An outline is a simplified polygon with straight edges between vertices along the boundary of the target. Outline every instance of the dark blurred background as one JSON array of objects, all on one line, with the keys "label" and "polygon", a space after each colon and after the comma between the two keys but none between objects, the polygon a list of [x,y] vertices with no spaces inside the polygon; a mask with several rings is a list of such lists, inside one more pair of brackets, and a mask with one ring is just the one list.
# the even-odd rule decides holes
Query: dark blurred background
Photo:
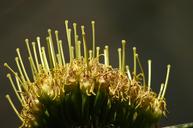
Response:
[{"label": "dark blurred background", "polygon": [[[26,0],[1,0],[0,7],[0,80],[0,128],[17,128],[21,123],[4,97],[6,93],[10,94],[19,110],[20,108],[18,102],[14,95],[10,84],[6,76],[8,71],[3,67],[3,63],[6,62],[16,70],[14,59],[16,55],[15,49],[19,46],[24,57],[27,57],[27,52],[24,39],[29,37],[30,41],[35,41],[36,36],[41,36],[43,41],[49,28],[60,30],[60,37],[65,40],[65,33],[64,20],[67,19],[72,22],[77,22],[78,25],[85,24],[89,34],[91,30],[90,20],[96,20],[96,39],[99,46],[103,47],[106,43],[110,45],[110,61],[113,66],[118,66],[117,48],[121,46],[121,40],[126,39],[128,43],[127,48],[127,62],[130,63],[132,59],[132,47],[136,45],[145,70],[147,69],[147,59],[151,58],[153,62],[153,70],[152,87],[154,91],[159,92],[160,82],[165,82],[166,66],[169,62],[172,66],[168,89],[166,95],[168,111],[167,117],[161,121],[161,126],[165,126],[169,125],[189,122],[193,121],[193,0],[108,0]],[[25,65],[30,65],[26,61]],[[66,43],[64,47],[68,47]]]}]

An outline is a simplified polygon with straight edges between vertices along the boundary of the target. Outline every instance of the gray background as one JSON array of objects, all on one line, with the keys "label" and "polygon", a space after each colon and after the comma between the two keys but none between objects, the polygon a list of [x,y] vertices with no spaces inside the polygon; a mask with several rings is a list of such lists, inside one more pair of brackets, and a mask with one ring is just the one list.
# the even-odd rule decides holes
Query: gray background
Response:
[{"label": "gray background", "polygon": [[[64,20],[67,19],[72,22],[76,22],[80,25],[85,24],[89,34],[91,30],[90,21],[95,19],[96,23],[97,44],[102,47],[107,43],[110,45],[110,61],[113,66],[117,66],[117,48],[121,46],[121,39],[125,39],[128,41],[127,50],[127,62],[131,62],[132,54],[132,47],[137,46],[145,71],[147,68],[147,59],[151,58],[153,61],[153,90],[158,92],[160,84],[165,78],[166,66],[169,62],[172,66],[171,75],[166,96],[169,111],[168,116],[161,121],[161,126],[189,122],[193,121],[193,59],[193,0],[108,0],[68,0],[1,0],[0,7],[0,86],[0,128],[16,128],[20,123],[17,117],[10,107],[5,98],[5,94],[8,93],[13,97],[14,102],[18,108],[21,108],[16,100],[8,80],[5,76],[7,72],[3,66],[3,62],[7,62],[15,69],[14,57],[16,56],[15,48],[19,47],[24,57],[27,57],[24,39],[27,38],[34,42],[36,36],[40,35],[43,39],[47,34],[47,28],[59,29],[61,38],[65,40],[65,33]],[[25,65],[30,65],[26,61]],[[66,55],[69,51],[65,51]],[[87,39],[91,42],[90,38]]]}]

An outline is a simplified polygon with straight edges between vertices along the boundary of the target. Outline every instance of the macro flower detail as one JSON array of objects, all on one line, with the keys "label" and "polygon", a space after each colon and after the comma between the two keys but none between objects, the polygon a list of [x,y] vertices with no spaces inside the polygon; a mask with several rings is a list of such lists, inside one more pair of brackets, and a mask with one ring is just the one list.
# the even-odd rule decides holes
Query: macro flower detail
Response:
[{"label": "macro flower detail", "polygon": [[[109,61],[110,57],[109,48],[107,44],[101,53],[101,47],[96,47],[95,40],[95,22],[91,21],[92,29],[92,48],[90,51],[87,47],[87,40],[84,26],[80,26],[81,30],[81,35],[78,34],[77,28],[77,24],[73,22],[73,28],[71,29],[67,20],[66,19],[65,24],[69,55],[69,62],[66,61],[64,53],[63,43],[59,36],[57,29],[53,35],[52,29],[48,29],[48,35],[46,39],[47,47],[43,47],[39,36],[37,37],[36,42],[32,42],[32,47],[30,44],[28,39],[25,40],[29,57],[28,57],[32,75],[29,75],[29,71],[25,67],[21,53],[19,48],[16,49],[17,55],[15,60],[18,71],[14,71],[7,63],[3,65],[11,71],[12,75],[8,74],[7,76],[20,103],[21,103],[22,109],[18,110],[8,94],[6,96],[11,106],[23,124],[19,128],[104,128],[147,128],[156,127],[159,120],[167,113],[165,98],[164,98],[167,88],[170,70],[170,65],[167,66],[167,70],[165,82],[161,84],[159,93],[157,94],[151,90],[151,60],[148,60],[148,81],[146,81],[143,69],[136,48],[133,48],[133,71],[129,65],[126,65],[126,41],[122,39],[122,47],[117,49],[119,64],[119,68],[114,68],[110,65]],[[104,58],[102,62],[101,58]]]}]

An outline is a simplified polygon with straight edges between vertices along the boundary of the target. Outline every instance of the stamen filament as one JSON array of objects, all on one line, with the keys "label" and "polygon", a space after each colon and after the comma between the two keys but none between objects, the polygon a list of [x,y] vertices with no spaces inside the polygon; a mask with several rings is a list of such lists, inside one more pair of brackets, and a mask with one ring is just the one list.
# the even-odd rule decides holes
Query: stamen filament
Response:
[{"label": "stamen filament", "polygon": [[20,86],[19,81],[17,77],[15,75],[15,79],[18,87],[19,92],[22,92],[21,85]]},{"label": "stamen filament", "polygon": [[55,64],[54,67],[56,64],[56,57],[55,50],[52,37],[51,29],[48,29],[49,41],[51,45],[50,46],[53,56],[52,57],[54,58],[52,58]]},{"label": "stamen filament", "polygon": [[[48,50],[48,55],[50,64],[50,68],[51,68],[55,67],[53,66],[53,62],[52,58],[50,45],[49,41],[49,37],[47,37],[46,39],[47,45],[47,50],[48,48],[47,52]],[[43,59],[43,64],[44,62],[44,57]],[[42,66],[45,67],[45,66],[46,65]],[[40,49],[42,50],[42,48]],[[41,52],[42,52],[43,51],[41,51]],[[43,57],[43,54],[42,55]]]},{"label": "stamen filament", "polygon": [[17,91],[16,87],[14,83],[10,74],[7,74],[7,77],[9,80],[16,95],[20,103],[23,105],[23,102]]},{"label": "stamen filament", "polygon": [[105,65],[109,66],[109,48],[106,44],[104,51],[105,63]]},{"label": "stamen filament", "polygon": [[151,82],[151,65],[152,61],[150,60],[148,60],[148,92],[150,90]]},{"label": "stamen filament", "polygon": [[78,47],[77,45],[78,48],[77,53],[78,57],[76,57],[80,59],[81,57],[81,41],[78,41],[78,45],[77,43]]},{"label": "stamen filament", "polygon": [[162,98],[161,97],[161,95],[163,91],[164,87],[164,83],[161,83],[160,92],[159,90],[158,99]]},{"label": "stamen filament", "polygon": [[84,56],[85,62],[87,65],[88,67],[88,54],[86,42],[85,35],[84,26],[81,26],[82,34],[83,41],[84,49]]},{"label": "stamen filament", "polygon": [[67,38],[69,49],[70,63],[72,62],[71,51],[71,38],[70,40],[71,36],[71,28],[69,31],[68,24],[68,20],[65,20],[66,33],[67,37]]},{"label": "stamen filament", "polygon": [[73,60],[74,58],[74,48],[75,47],[71,46],[71,56]]},{"label": "stamen filament", "polygon": [[18,55],[21,65],[21,67],[28,82],[30,82],[30,81],[25,68],[22,60],[19,48],[17,48],[16,51]]},{"label": "stamen filament", "polygon": [[26,104],[26,102],[22,92],[21,85],[20,85],[18,77],[15,76],[16,83],[18,87],[18,89],[20,93],[21,98],[24,104]]},{"label": "stamen filament", "polygon": [[99,60],[100,51],[100,47],[96,47],[96,56]]},{"label": "stamen filament", "polygon": [[107,60],[108,62],[107,57],[107,51],[108,50],[104,49],[104,63],[107,67],[108,65],[108,63]]},{"label": "stamen filament", "polygon": [[22,81],[25,82],[25,78],[22,71],[20,66],[18,57],[15,57],[16,64],[18,68],[19,72],[21,76]]},{"label": "stamen filament", "polygon": [[69,38],[68,36],[69,40],[68,38],[69,44],[69,49],[70,55],[69,53],[70,57],[70,64],[73,60],[72,51],[71,46],[72,48],[71,37],[71,29],[68,29],[68,34]]},{"label": "stamen filament", "polygon": [[126,69],[128,76],[129,80],[131,81],[132,79],[129,67],[130,66],[126,65]]},{"label": "stamen filament", "polygon": [[168,83],[169,77],[171,66],[172,65],[167,65],[167,72],[164,86],[163,92],[161,98],[163,99],[165,95]]},{"label": "stamen filament", "polygon": [[75,23],[73,23],[74,36],[75,48],[76,53],[75,51],[76,57],[77,59],[78,55],[78,51],[77,53],[78,45],[78,43],[77,45],[78,41],[77,28],[77,24]]},{"label": "stamen filament", "polygon": [[18,75],[17,74],[7,63],[4,63],[4,66],[10,70],[14,75]]},{"label": "stamen filament", "polygon": [[[41,64],[43,65],[44,61],[43,61],[42,52],[41,51],[40,37],[37,37],[38,49],[39,50],[39,55],[40,55]],[[39,62],[36,60],[37,62]],[[37,51],[35,50],[35,51]],[[33,44],[32,44],[33,45]],[[39,65],[39,64],[38,65]],[[38,67],[39,67],[39,66]]]},{"label": "stamen filament", "polygon": [[18,111],[12,101],[9,95],[8,94],[4,97],[6,97],[9,103],[16,114],[21,121],[23,122],[23,119],[20,115]]},{"label": "stamen filament", "polygon": [[92,49],[93,53],[93,58],[95,58],[95,21],[91,21],[92,27],[92,39],[93,51]]},{"label": "stamen filament", "polygon": [[28,61],[29,60],[32,73],[33,78],[35,81],[36,77],[36,72],[34,71],[34,67],[32,63],[32,61],[30,57],[28,57]]},{"label": "stamen filament", "polygon": [[81,57],[79,55],[79,45],[78,36],[77,34],[75,38],[76,38],[75,46],[76,58],[77,58]]},{"label": "stamen filament", "polygon": [[42,47],[42,54],[44,62],[45,68],[47,72],[50,72],[48,63],[45,51],[45,47]]},{"label": "stamen filament", "polygon": [[[29,56],[31,59],[32,65],[35,65],[32,55],[31,50],[29,44],[29,40],[27,38],[25,41],[26,43]],[[37,71],[36,67],[32,67],[34,68],[34,72],[38,72]]]},{"label": "stamen filament", "polygon": [[16,77],[17,77],[19,81],[23,84],[23,83],[17,73],[6,63],[4,63],[4,67],[8,68],[15,76]]},{"label": "stamen filament", "polygon": [[58,33],[59,33],[56,29],[55,34],[57,45],[57,53],[61,56],[59,44],[59,37]]},{"label": "stamen filament", "polygon": [[91,60],[93,56],[93,51],[91,50],[89,50],[89,59]]},{"label": "stamen filament", "polygon": [[77,40],[76,41],[77,31],[77,24],[75,23],[73,23],[74,36],[74,38],[75,44]]},{"label": "stamen filament", "polygon": [[133,57],[134,61],[133,59],[134,65],[133,74],[134,78],[133,76],[134,80],[136,76],[136,69],[137,71],[136,65],[137,67],[136,56],[136,47],[133,47]]},{"label": "stamen filament", "polygon": [[[37,55],[36,48],[36,43],[34,42],[32,42],[32,45],[35,59],[36,64],[38,71],[39,73],[40,71],[40,69]],[[40,51],[40,53],[41,53],[41,52]],[[41,57],[40,56],[40,58],[41,58]]]},{"label": "stamen filament", "polygon": [[121,70],[123,74],[125,71],[125,46],[126,48],[125,44],[126,46],[126,41],[124,40],[122,40],[122,63]]},{"label": "stamen filament", "polygon": [[65,60],[63,51],[62,40],[60,40],[59,43],[60,49],[62,60],[63,65],[65,65]]},{"label": "stamen filament", "polygon": [[54,48],[52,44],[51,38],[48,38],[50,51],[52,63],[53,63],[53,67],[57,66],[56,65],[56,61],[55,57]]},{"label": "stamen filament", "polygon": [[58,63],[61,67],[62,63],[62,62],[60,54],[55,55],[57,56]]},{"label": "stamen filament", "polygon": [[122,67],[122,61],[121,48],[118,48],[118,52],[119,64],[119,71],[121,71]]},{"label": "stamen filament", "polygon": [[65,20],[65,24],[66,30],[67,38],[68,40],[68,28],[69,30],[68,25],[68,20]]}]

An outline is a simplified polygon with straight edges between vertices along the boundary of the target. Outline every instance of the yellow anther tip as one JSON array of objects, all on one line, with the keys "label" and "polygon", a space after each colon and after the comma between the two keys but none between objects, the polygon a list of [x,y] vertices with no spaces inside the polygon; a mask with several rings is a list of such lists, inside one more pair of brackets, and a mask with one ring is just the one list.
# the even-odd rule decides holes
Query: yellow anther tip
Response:
[{"label": "yellow anther tip", "polygon": [[10,98],[9,94],[6,94],[5,96],[8,100]]},{"label": "yellow anther tip", "polygon": [[10,76],[11,78],[11,74],[7,73],[9,74],[5,75],[9,78]]},{"label": "yellow anther tip", "polygon": [[52,32],[51,31],[51,29],[48,29],[48,33]]},{"label": "yellow anther tip", "polygon": [[116,49],[119,51],[121,51],[121,48]]},{"label": "yellow anther tip", "polygon": [[29,42],[29,39],[27,38],[26,37],[25,42]]},{"label": "yellow anther tip", "polygon": [[86,27],[83,25],[81,25],[81,29],[84,29]]},{"label": "yellow anther tip", "polygon": [[92,24],[95,24],[95,21],[91,21]]},{"label": "yellow anther tip", "polygon": [[4,63],[5,68],[7,66],[9,65],[6,63]]},{"label": "yellow anther tip", "polygon": [[86,28],[82,25],[81,24],[82,35],[86,35],[85,34],[84,28]]},{"label": "yellow anther tip", "polygon": [[126,40],[122,40],[122,43],[126,43]]},{"label": "yellow anther tip", "polygon": [[16,48],[16,51],[19,52],[21,50],[18,48]]},{"label": "yellow anther tip", "polygon": [[171,68],[171,65],[169,64],[168,63],[167,68]]}]

